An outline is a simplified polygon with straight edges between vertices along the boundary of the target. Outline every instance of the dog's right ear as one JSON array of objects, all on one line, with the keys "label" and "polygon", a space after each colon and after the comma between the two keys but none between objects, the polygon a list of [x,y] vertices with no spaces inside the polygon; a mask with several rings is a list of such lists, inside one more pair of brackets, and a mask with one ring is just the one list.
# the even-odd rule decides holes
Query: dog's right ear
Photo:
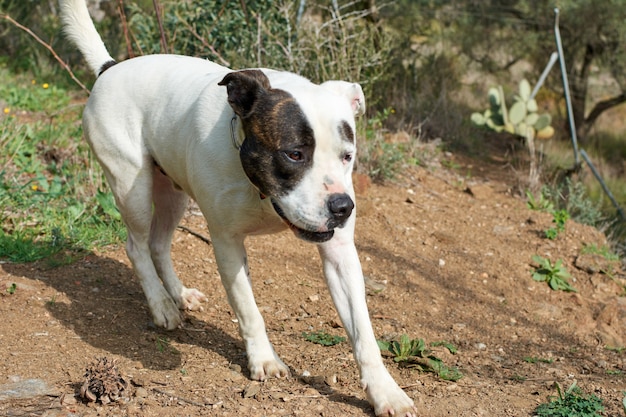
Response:
[{"label": "dog's right ear", "polygon": [[218,85],[227,87],[228,102],[237,115],[245,119],[250,113],[256,100],[271,88],[269,80],[265,74],[259,70],[241,70],[243,71],[232,72],[226,75]]}]

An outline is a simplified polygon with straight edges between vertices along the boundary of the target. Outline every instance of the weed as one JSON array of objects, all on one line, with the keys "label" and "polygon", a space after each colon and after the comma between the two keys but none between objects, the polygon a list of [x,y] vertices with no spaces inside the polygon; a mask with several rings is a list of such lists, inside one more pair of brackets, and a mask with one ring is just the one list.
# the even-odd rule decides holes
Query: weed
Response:
[{"label": "weed", "polygon": [[[423,371],[436,373],[441,379],[452,381],[457,381],[463,377],[462,373],[455,367],[451,368],[445,365],[441,359],[431,354],[430,350],[426,348],[425,340],[421,339],[410,339],[408,335],[403,334],[398,341],[389,341],[389,342],[378,340],[377,342],[381,350],[390,352],[394,361],[409,367],[415,367]],[[456,347],[447,342],[437,342],[430,345],[433,346],[444,346],[452,353],[456,353]]]},{"label": "weed", "polygon": [[556,290],[562,290],[568,292],[577,292],[577,290],[569,284],[568,280],[571,276],[564,267],[561,259],[557,260],[554,265],[548,259],[535,255],[531,259],[539,265],[535,270],[531,277],[536,281],[541,282],[547,282],[551,289]]},{"label": "weed", "polygon": [[619,256],[612,252],[608,246],[604,245],[599,247],[594,243],[588,244],[584,243],[580,254],[593,254],[602,256],[605,259],[609,261],[618,261],[620,260]]},{"label": "weed", "polygon": [[617,347],[609,346],[605,346],[605,349],[615,352],[619,354],[626,352],[626,347],[622,346]]},{"label": "weed", "polygon": [[599,417],[604,409],[601,399],[593,395],[584,395],[574,382],[564,394],[557,383],[558,397],[554,397],[549,403],[540,404],[535,411],[537,417],[570,417],[574,416],[581,417]]},{"label": "weed", "polygon": [[524,357],[523,360],[528,363],[545,363],[550,364],[554,362],[554,360],[553,358],[545,359],[547,358],[531,357]]},{"label": "weed", "polygon": [[537,200],[534,196],[530,191],[526,191],[527,201],[527,207],[532,210],[546,212],[554,212],[554,206],[552,202],[545,198],[544,194],[542,192]]},{"label": "weed", "polygon": [[303,332],[302,335],[307,341],[325,346],[332,346],[340,343],[346,341],[345,337],[331,335],[325,332],[317,331],[319,332],[310,332],[312,333]]},{"label": "weed", "polygon": [[602,213],[598,205],[591,200],[588,195],[585,187],[582,182],[575,182],[568,178],[560,184],[551,187],[545,186],[542,190],[543,195],[554,204],[555,209],[565,210],[574,221],[593,226],[597,226],[602,219]]},{"label": "weed", "polygon": [[400,162],[406,157],[406,150],[402,149],[402,144],[396,143],[391,143],[385,140],[383,128],[384,123],[395,111],[391,108],[386,108],[382,111],[377,112],[374,116],[367,120],[367,125],[365,129],[365,145],[362,150],[362,153],[359,159],[359,163],[362,163],[369,176],[378,181],[390,179],[394,177],[400,166]]},{"label": "weed", "polygon": [[49,299],[51,300],[46,301],[46,305],[50,307],[52,307],[56,305],[56,294]]},{"label": "weed", "polygon": [[6,290],[8,294],[13,295],[15,292],[17,288],[17,287],[16,283],[12,283]]},{"label": "weed", "polygon": [[553,222],[556,226],[545,231],[545,236],[549,239],[553,240],[557,238],[559,234],[565,230],[565,225],[567,221],[570,217],[569,213],[565,210],[557,210],[552,213],[553,217]]},{"label": "weed", "polygon": [[431,344],[430,345],[434,347],[441,346],[445,347],[452,354],[456,354],[458,350],[452,343],[445,341],[441,341],[437,342],[431,342]]},{"label": "weed", "polygon": [[179,352],[175,347],[171,345],[171,342],[167,337],[163,336],[157,336],[155,341],[158,352],[163,353],[168,352],[177,354]]},{"label": "weed", "polygon": [[[0,122],[0,145],[4,150],[0,156],[0,258],[15,262],[28,262],[40,259],[48,259],[53,265],[66,264],[76,259],[76,254],[81,254],[95,247],[119,242],[125,238],[125,230],[113,202],[111,194],[100,191],[103,184],[102,171],[94,162],[86,143],[79,140],[82,135],[81,127],[74,121],[79,118],[78,108],[71,108],[52,117],[34,114],[23,123],[15,118],[8,118]],[[42,103],[37,107],[35,103],[29,103],[28,108],[45,108],[48,104]],[[9,84],[19,84],[19,79],[10,79]],[[30,100],[45,100],[34,94]]]}]

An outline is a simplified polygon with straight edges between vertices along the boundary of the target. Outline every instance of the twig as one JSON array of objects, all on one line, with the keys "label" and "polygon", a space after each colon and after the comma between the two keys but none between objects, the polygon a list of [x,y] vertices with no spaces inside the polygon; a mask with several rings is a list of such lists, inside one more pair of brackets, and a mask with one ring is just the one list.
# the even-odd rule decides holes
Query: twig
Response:
[{"label": "twig", "polygon": [[6,14],[0,14],[0,17],[6,20],[15,26],[24,31],[32,37],[39,43],[51,52],[54,57],[69,74],[72,79],[88,94],[90,94],[90,91],[74,74],[67,63],[61,59],[51,46],[40,38],[33,32],[28,28],[22,25]]},{"label": "twig", "polygon": [[196,232],[185,226],[180,225],[179,224],[178,229],[182,230],[198,238],[208,244],[211,245],[211,243],[210,239],[201,234]]},{"label": "twig", "polygon": [[124,7],[123,0],[119,0],[118,11],[120,18],[125,39],[127,47],[127,53],[129,58],[134,58],[134,53],[129,35],[128,22],[124,11]]},{"label": "twig", "polygon": [[153,0],[153,5],[155,10],[157,21],[159,27],[162,50],[162,53],[167,54],[168,54],[168,50],[167,43],[163,26],[161,16],[161,9],[158,3],[158,0]]},{"label": "twig", "polygon": [[224,59],[216,49],[211,45],[199,34],[195,30],[190,24],[183,19],[177,14],[178,21],[184,25],[191,33],[193,36],[201,42],[203,46],[216,56],[216,58],[220,61],[223,66],[229,67],[230,63]]}]

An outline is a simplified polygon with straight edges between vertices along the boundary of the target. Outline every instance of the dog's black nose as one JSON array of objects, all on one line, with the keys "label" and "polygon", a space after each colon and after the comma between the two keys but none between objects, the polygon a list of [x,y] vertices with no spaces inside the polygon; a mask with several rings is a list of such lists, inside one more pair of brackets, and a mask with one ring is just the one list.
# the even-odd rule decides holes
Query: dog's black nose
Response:
[{"label": "dog's black nose", "polygon": [[332,216],[331,223],[335,223],[335,227],[343,224],[351,214],[354,207],[354,203],[350,197],[350,196],[344,193],[336,193],[330,195],[327,202],[328,208]]}]

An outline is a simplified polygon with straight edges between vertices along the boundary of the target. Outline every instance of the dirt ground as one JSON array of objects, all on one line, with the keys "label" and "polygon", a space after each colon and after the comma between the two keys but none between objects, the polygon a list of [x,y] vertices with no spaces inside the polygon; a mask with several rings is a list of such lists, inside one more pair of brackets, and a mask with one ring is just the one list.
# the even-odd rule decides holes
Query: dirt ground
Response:
[{"label": "dirt ground", "polygon": [[[531,416],[536,406],[556,394],[555,382],[567,389],[573,383],[603,399],[606,416],[624,416],[621,405],[626,387],[626,352],[605,348],[626,346],[626,280],[618,262],[609,265],[603,257],[581,254],[584,244],[606,245],[605,237],[594,229],[568,221],[565,232],[553,241],[543,238],[543,231],[551,226],[552,215],[529,210],[504,182],[506,167],[488,169],[457,159],[455,171],[435,165],[406,171],[393,185],[369,185],[359,176],[357,244],[366,277],[384,288],[370,288],[367,299],[376,335],[381,339],[397,339],[402,333],[431,342],[449,341],[459,349],[455,356],[437,347],[433,350],[449,366],[457,366],[465,376],[457,382],[444,381],[434,374],[401,367],[389,358],[384,359],[393,376],[415,401],[421,416]],[[0,265],[0,415],[19,416],[371,416],[347,341],[328,348],[304,340],[302,332],[319,331],[344,336],[323,279],[315,246],[298,240],[289,233],[251,238],[247,246],[254,291],[275,349],[292,371],[291,378],[256,383],[249,380],[243,346],[216,269],[211,246],[184,230],[176,231],[173,256],[178,273],[187,285],[198,288],[210,298],[202,312],[186,313],[184,328],[166,333],[152,326],[144,296],[121,246],[91,254],[69,266],[49,267],[46,262]],[[107,405],[85,402],[78,396],[87,364],[100,356],[116,360],[119,369],[131,383],[121,400]],[[531,279],[532,256],[537,254],[552,260],[563,259],[578,293],[556,292]],[[199,234],[208,235],[203,218],[191,209],[182,224]],[[40,391],[11,396],[12,389],[33,381],[45,384]],[[4,290],[17,283],[13,295]]]}]

